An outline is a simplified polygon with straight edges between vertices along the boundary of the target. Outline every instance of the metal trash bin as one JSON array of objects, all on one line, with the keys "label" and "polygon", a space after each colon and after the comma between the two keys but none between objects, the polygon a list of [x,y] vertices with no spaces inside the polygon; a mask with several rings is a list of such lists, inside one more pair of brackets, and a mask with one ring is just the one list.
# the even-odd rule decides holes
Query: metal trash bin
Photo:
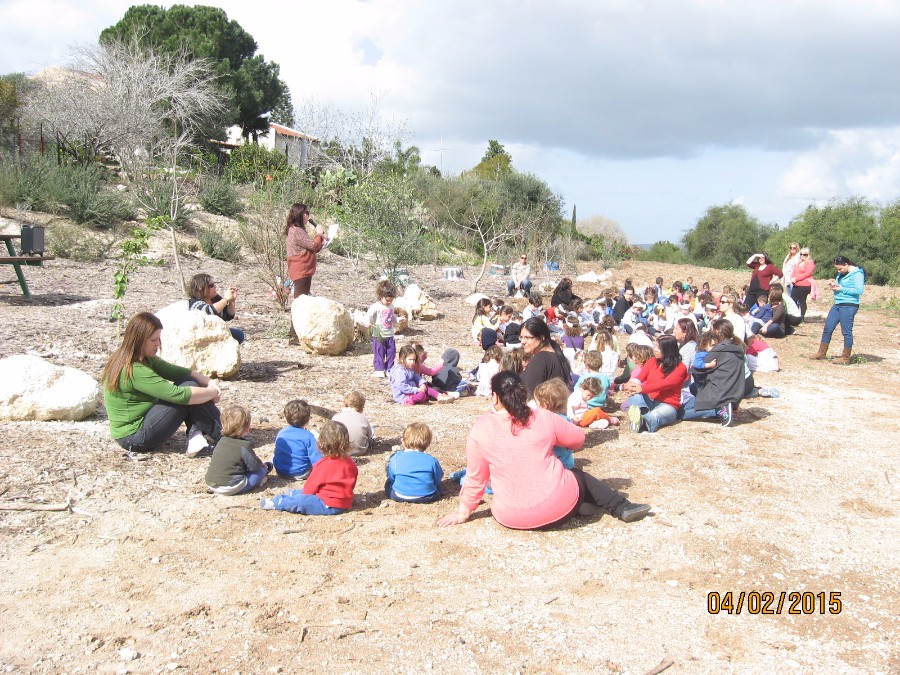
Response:
[{"label": "metal trash bin", "polygon": [[22,226],[21,233],[21,255],[38,255],[43,256],[45,249],[45,229],[43,226],[27,224]]}]

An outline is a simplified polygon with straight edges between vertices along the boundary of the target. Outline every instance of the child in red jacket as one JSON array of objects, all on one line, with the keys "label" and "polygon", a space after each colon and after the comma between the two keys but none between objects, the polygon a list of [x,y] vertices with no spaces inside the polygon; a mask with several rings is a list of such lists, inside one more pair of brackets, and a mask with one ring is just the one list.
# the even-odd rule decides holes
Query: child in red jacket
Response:
[{"label": "child in red jacket", "polygon": [[315,464],[302,490],[296,490],[271,498],[265,498],[260,501],[260,507],[269,510],[280,510],[310,515],[336,515],[346,512],[352,507],[354,490],[359,470],[350,456],[349,434],[346,427],[339,422],[329,421],[322,427],[318,441],[318,446],[323,458]]}]

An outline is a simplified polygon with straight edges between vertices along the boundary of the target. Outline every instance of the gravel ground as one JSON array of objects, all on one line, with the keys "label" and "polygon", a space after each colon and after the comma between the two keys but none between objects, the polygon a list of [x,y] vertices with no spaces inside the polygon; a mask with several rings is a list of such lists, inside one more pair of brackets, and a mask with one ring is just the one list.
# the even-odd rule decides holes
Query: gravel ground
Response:
[{"label": "gravel ground", "polygon": [[[780,388],[781,398],[746,401],[727,430],[714,422],[683,423],[654,434],[594,430],[577,458],[580,466],[655,509],[650,518],[628,526],[608,517],[578,519],[552,532],[520,532],[505,529],[488,516],[489,498],[468,524],[446,530],[433,526],[439,516],[454,509],[457,490],[448,484],[446,498],[432,505],[406,505],[384,500],[384,461],[406,423],[425,420],[436,433],[432,450],[448,473],[464,465],[464,439],[474,419],[488,408],[484,399],[465,398],[453,404],[402,407],[392,403],[385,382],[371,377],[371,346],[359,343],[341,357],[308,356],[286,342],[287,315],[276,308],[248,267],[187,256],[181,260],[187,276],[203,270],[240,289],[237,324],[248,333],[238,377],[224,385],[223,404],[240,403],[251,408],[259,456],[270,458],[284,402],[298,396],[314,404],[314,427],[338,410],[345,390],[360,388],[379,438],[375,450],[358,460],[360,474],[353,511],[330,519],[261,511],[257,500],[287,487],[274,478],[261,493],[230,497],[208,495],[202,481],[207,461],[186,459],[181,434],[144,462],[129,461],[109,438],[104,411],[83,422],[7,422],[0,427],[0,505],[71,502],[71,511],[0,511],[0,666],[11,672],[299,672],[488,672],[645,673],[673,661],[667,672],[900,672],[900,545],[898,537],[900,427],[890,413],[898,405],[898,317],[867,305],[857,318],[857,362],[848,368],[802,358],[817,345],[830,297],[814,304],[808,321],[789,339],[775,342],[784,371],[757,377],[758,384]],[[25,302],[16,285],[0,286],[0,357],[29,352],[97,376],[118,338],[109,321],[113,263],[86,264],[57,260],[25,271],[35,299]],[[434,322],[415,322],[410,331],[437,358],[447,346],[456,346],[470,369],[480,357],[468,344],[468,282],[445,282],[436,267],[413,268],[413,278],[434,298],[443,316]],[[160,238],[156,250],[165,262],[138,271],[128,291],[127,311],[156,310],[181,297],[173,261]],[[358,277],[342,259],[325,253],[312,291],[361,310],[373,301],[374,281]],[[616,279],[684,278],[741,287],[749,274],[633,262],[615,270]],[[780,593],[840,593],[841,613],[821,613],[818,594],[812,614]],[[709,612],[709,593],[745,593],[741,612]],[[897,289],[870,288],[863,299],[873,305],[900,296]],[[775,594],[768,614],[759,614],[752,591]],[[499,294],[503,281],[488,277],[479,290]],[[575,291],[595,295],[596,288],[582,283]]]}]

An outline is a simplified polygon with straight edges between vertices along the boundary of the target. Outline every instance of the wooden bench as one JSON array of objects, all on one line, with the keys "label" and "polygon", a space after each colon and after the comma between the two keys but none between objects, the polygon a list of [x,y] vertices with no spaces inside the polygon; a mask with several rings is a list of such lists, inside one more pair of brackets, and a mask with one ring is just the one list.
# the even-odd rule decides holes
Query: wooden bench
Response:
[{"label": "wooden bench", "polygon": [[[9,234],[0,234],[0,241],[4,242],[9,256],[0,256],[0,264],[8,264],[13,266],[15,270],[18,282],[26,299],[31,299],[31,295],[22,271],[22,266],[27,266],[38,267],[42,266],[44,261],[50,260],[54,260],[55,256],[16,255],[12,242],[17,239],[21,239],[21,235]],[[1,283],[15,283],[11,281]]]}]

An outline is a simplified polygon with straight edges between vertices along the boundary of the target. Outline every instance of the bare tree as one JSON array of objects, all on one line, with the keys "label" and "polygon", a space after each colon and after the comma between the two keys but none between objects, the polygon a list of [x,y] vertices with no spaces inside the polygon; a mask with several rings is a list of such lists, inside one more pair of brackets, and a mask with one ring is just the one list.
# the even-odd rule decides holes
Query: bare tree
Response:
[{"label": "bare tree", "polygon": [[340,110],[331,104],[324,104],[308,99],[295,109],[295,118],[299,129],[320,139],[321,145],[309,161],[312,168],[332,169],[343,167],[361,177],[369,176],[381,162],[390,161],[394,156],[396,143],[404,141],[409,135],[408,122],[384,118],[379,110],[382,96],[373,94],[370,107],[357,111]]},{"label": "bare tree", "polygon": [[41,122],[56,134],[63,149],[87,162],[102,154],[110,154],[116,157],[127,173],[161,155],[168,156],[173,141],[182,148],[207,117],[221,112],[223,103],[215,85],[210,64],[201,59],[190,60],[184,56],[165,55],[138,46],[137,39],[125,43],[113,42],[83,47],[74,52],[71,70],[58,69],[44,79],[29,98],[25,117],[35,122]]}]

